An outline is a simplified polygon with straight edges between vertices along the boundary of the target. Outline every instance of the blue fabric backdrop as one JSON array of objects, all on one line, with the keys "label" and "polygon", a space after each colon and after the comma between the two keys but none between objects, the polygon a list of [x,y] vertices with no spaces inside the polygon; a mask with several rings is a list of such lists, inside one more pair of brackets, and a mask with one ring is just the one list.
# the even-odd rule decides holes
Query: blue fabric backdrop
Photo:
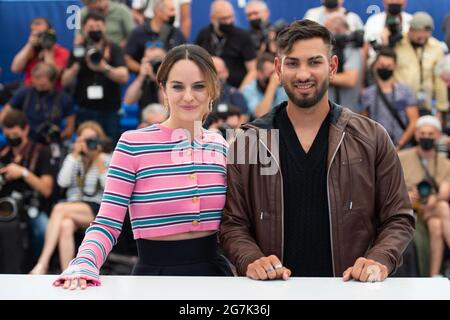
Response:
[{"label": "blue fabric backdrop", "polygon": [[[72,46],[73,31],[66,24],[73,22],[72,12],[68,13],[68,8],[72,5],[82,6],[80,0],[0,0],[0,66],[3,72],[0,76],[0,82],[7,82],[20,77],[20,75],[13,75],[10,71],[10,65],[14,56],[24,44],[28,37],[30,21],[37,16],[44,16],[51,20],[56,30],[59,43],[68,48]],[[287,21],[302,18],[307,9],[319,5],[321,0],[266,0],[272,12],[272,21],[282,18]],[[450,10],[450,0],[408,0],[407,12],[413,12],[421,10],[429,12],[434,17],[436,26],[435,35],[438,39],[443,39],[442,28],[442,22],[445,16]],[[193,24],[192,28],[193,40],[198,30],[209,23],[209,7],[212,0],[192,0]],[[345,7],[359,14],[365,22],[372,12],[375,5],[382,9],[382,0],[345,0]],[[243,8],[246,0],[231,0],[237,12],[237,24],[243,27],[247,27]]]}]

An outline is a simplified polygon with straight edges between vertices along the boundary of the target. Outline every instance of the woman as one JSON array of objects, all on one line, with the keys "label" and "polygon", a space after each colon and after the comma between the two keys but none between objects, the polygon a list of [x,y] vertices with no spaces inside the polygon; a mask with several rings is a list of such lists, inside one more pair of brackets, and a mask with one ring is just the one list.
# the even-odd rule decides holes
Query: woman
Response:
[{"label": "woman", "polygon": [[44,247],[35,267],[31,270],[30,274],[43,274],[47,272],[50,260],[57,245],[59,246],[59,257],[61,270],[66,269],[75,255],[75,245],[74,234],[77,229],[88,227],[95,217],[99,209],[106,178],[106,171],[111,157],[102,152],[100,141],[104,141],[106,137],[98,122],[88,121],[81,124],[77,131],[77,138],[72,152],[66,157],[59,173],[57,181],[60,187],[67,188],[67,202],[61,202],[53,208],[47,228],[46,233]]},{"label": "woman", "polygon": [[121,138],[112,157],[100,210],[95,221],[87,231],[76,258],[72,261],[69,268],[55,281],[53,285],[74,289],[80,286],[83,290],[88,285],[100,285],[99,270],[119,236],[125,213],[128,207],[134,236],[137,241],[139,260],[133,271],[133,275],[208,276],[220,276],[231,275],[230,268],[218,251],[216,233],[222,218],[226,189],[226,160],[227,144],[220,135],[202,129],[201,124],[209,111],[212,101],[218,97],[219,89],[216,71],[211,58],[205,50],[195,45],[182,45],[170,50],[159,69],[156,79],[161,86],[170,116],[166,121],[141,129],[124,133]]}]

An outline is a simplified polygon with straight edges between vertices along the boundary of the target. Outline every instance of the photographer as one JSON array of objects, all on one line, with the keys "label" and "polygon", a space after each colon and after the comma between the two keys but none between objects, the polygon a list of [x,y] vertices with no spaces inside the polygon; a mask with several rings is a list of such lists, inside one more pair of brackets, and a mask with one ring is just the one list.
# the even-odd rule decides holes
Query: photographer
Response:
[{"label": "photographer", "polygon": [[262,53],[257,58],[257,75],[256,79],[249,83],[242,91],[242,93],[247,102],[249,112],[252,117],[260,117],[269,112],[272,108],[274,106],[288,99],[283,87],[281,86],[279,78],[276,73],[274,63],[275,55],[268,53]]},{"label": "photographer", "polygon": [[436,148],[436,144],[440,137],[442,129],[440,121],[436,117],[430,116],[423,116],[417,121],[416,126],[415,137],[419,144],[418,146],[410,149],[399,151],[399,157],[403,168],[405,180],[409,193],[410,200],[418,215],[418,219],[428,227],[430,242],[430,276],[434,276],[440,273],[444,249],[444,242],[450,247],[450,211],[448,202],[450,195],[450,162],[445,155],[438,153]]},{"label": "photographer", "polygon": [[138,75],[128,88],[125,94],[125,103],[132,104],[138,101],[139,105],[139,117],[143,109],[149,104],[154,103],[158,103],[161,101],[160,96],[160,88],[156,81],[156,75],[162,61],[166,55],[166,51],[162,48],[162,44],[159,42],[148,42],[144,55],[141,61],[139,74]]},{"label": "photographer", "polygon": [[362,66],[361,55],[360,49],[363,45],[363,31],[357,31],[350,33],[346,17],[342,14],[337,12],[330,14],[325,22],[325,27],[334,35],[335,39],[334,52],[338,57],[339,63],[337,73],[334,78],[330,82],[329,99],[332,101],[349,108],[353,111],[359,112],[359,94],[361,79],[360,71]]},{"label": "photographer", "polygon": [[241,90],[256,77],[256,52],[250,35],[246,30],[239,28],[235,25],[235,14],[233,6],[230,2],[223,0],[216,0],[211,3],[210,10],[210,25],[205,27],[198,32],[196,39],[194,43],[204,48],[213,56],[219,56],[224,60],[229,71],[228,83],[232,86]]},{"label": "photographer", "polygon": [[352,32],[363,29],[363,23],[360,17],[355,12],[351,12],[344,8],[344,0],[322,0],[322,6],[314,8],[309,9],[305,14],[304,19],[308,19],[319,23],[323,25],[328,18],[329,15],[336,13],[340,13],[344,15],[350,31]]},{"label": "photographer", "polygon": [[[396,55],[401,58],[395,71],[394,76],[397,82],[411,86],[418,101],[419,110],[421,115],[428,114],[435,114],[442,122],[443,118],[442,113],[448,111],[448,96],[446,84],[436,73],[436,67],[440,61],[444,58],[444,52],[439,41],[431,36],[434,29],[433,18],[428,14],[424,12],[416,12],[413,16],[410,25],[410,30],[395,48]],[[435,106],[433,106],[433,99],[437,100]]]},{"label": "photographer", "polygon": [[242,123],[242,115],[239,109],[232,105],[223,103],[218,106],[216,110],[210,114],[208,118],[210,122],[207,129],[218,133],[222,135],[224,139],[227,139],[227,142],[231,143],[235,136],[230,132],[232,131],[227,132],[227,130],[237,130]]},{"label": "photographer", "polygon": [[186,41],[181,30],[173,26],[175,19],[176,11],[173,0],[155,0],[152,2],[154,14],[153,18],[149,20],[145,20],[144,24],[135,28],[130,35],[125,50],[125,58],[128,68],[131,72],[138,73],[140,72],[140,65],[139,61],[143,58],[148,42],[155,42],[159,41],[162,45],[162,48],[167,51],[178,45],[185,43]]},{"label": "photographer", "polygon": [[31,30],[29,38],[25,45],[14,58],[11,67],[12,72],[17,73],[25,72],[25,79],[24,81],[26,85],[31,85],[31,71],[38,62],[43,61],[52,64],[56,67],[58,73],[57,78],[57,87],[60,87],[60,81],[59,76],[66,66],[69,56],[69,51],[65,48],[56,43],[56,34],[50,23],[46,18],[39,17],[32,20],[30,28]]},{"label": "photographer", "polygon": [[99,210],[109,163],[110,157],[102,151],[102,142],[106,137],[98,123],[92,121],[88,121],[81,124],[77,131],[77,138],[72,152],[65,159],[62,167],[58,175],[58,185],[63,188],[67,188],[67,201],[56,204],[52,211],[45,236],[45,243],[41,254],[35,267],[31,270],[30,274],[46,274],[50,260],[57,245],[59,245],[59,254],[61,270],[65,270],[75,255],[75,246],[74,233],[79,228],[86,228],[93,221]]},{"label": "photographer", "polygon": [[404,147],[410,147],[414,136],[416,122],[419,117],[419,112],[417,106],[417,102],[411,89],[407,86],[402,84],[396,83],[393,76],[397,63],[397,57],[394,51],[390,48],[386,47],[379,52],[373,66],[373,71],[375,74],[375,84],[365,88],[361,99],[363,108],[362,114],[378,122],[385,128],[398,151]]},{"label": "photographer", "polygon": [[[406,5],[406,0],[383,0],[385,11],[370,16],[367,21],[365,27],[365,40],[369,43],[373,44],[375,47],[391,45],[391,47],[395,46],[395,43],[401,39],[403,33],[407,32],[409,29],[409,25],[412,17],[409,13],[402,11]],[[374,56],[375,52],[372,51],[371,56]]]},{"label": "photographer", "polygon": [[248,22],[250,26],[249,32],[251,36],[254,43],[255,49],[259,52],[276,52],[276,48],[271,48],[270,43],[270,38],[274,36],[271,33],[271,24],[269,20],[270,11],[267,5],[264,1],[256,0],[250,0],[247,4],[245,8],[245,12]]},{"label": "photographer", "polygon": [[104,17],[96,12],[89,12],[83,22],[83,40],[75,47],[70,60],[68,69],[64,71],[62,78],[63,85],[66,86],[76,80],[75,91],[75,99],[80,108],[77,117],[77,124],[89,120],[94,120],[100,123],[106,133],[112,140],[114,145],[119,138],[120,130],[120,121],[118,112],[121,106],[121,96],[120,85],[125,84],[128,80],[128,71],[125,65],[123,54],[119,46],[113,43],[109,42],[105,35],[106,26]]},{"label": "photographer", "polygon": [[0,170],[3,183],[0,190],[0,197],[9,197],[16,193],[21,197],[21,204],[17,209],[19,218],[28,221],[31,227],[31,242],[34,253],[36,254],[40,251],[43,241],[47,220],[47,216],[50,211],[51,205],[49,200],[52,193],[54,168],[50,165],[50,151],[48,147],[41,144],[35,143],[28,139],[29,127],[26,116],[23,112],[16,110],[12,110],[3,118],[3,131],[7,141],[7,145],[0,150],[0,162],[3,166]]},{"label": "photographer", "polygon": [[[21,87],[4,107],[0,114],[0,121],[12,109],[22,110],[26,115],[30,130],[30,139],[34,141],[39,141],[46,144],[48,142],[43,140],[41,129],[45,126],[51,125],[55,126],[58,133],[58,140],[70,139],[75,129],[75,117],[72,98],[61,89],[55,88],[58,73],[56,69],[53,65],[46,62],[40,62],[32,69],[32,82],[30,87]],[[63,130],[63,122],[66,124]]]}]

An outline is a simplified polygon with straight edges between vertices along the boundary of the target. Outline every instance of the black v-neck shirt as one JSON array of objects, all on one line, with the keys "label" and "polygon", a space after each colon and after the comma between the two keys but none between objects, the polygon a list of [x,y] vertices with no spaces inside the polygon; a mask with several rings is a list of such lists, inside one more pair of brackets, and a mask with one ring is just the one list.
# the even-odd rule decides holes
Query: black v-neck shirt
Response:
[{"label": "black v-neck shirt", "polygon": [[286,107],[276,115],[274,122],[275,128],[280,130],[280,153],[281,171],[283,176],[284,216],[284,265],[292,271],[292,276],[307,277],[333,277],[330,235],[330,228],[327,193],[327,167],[328,140],[330,121],[330,114],[325,118],[309,151],[305,152],[288,117]]}]

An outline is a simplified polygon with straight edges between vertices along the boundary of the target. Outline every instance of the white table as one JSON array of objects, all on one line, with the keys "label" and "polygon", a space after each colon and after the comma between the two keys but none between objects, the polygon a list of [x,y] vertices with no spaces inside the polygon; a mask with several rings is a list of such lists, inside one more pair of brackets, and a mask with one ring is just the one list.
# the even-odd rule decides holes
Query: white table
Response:
[{"label": "white table", "polygon": [[376,283],[344,282],[339,278],[292,278],[287,281],[256,281],[241,277],[165,277],[135,276],[101,276],[102,286],[96,287],[89,287],[83,291],[79,290],[74,291],[66,290],[51,285],[55,275],[38,276],[34,275],[0,275],[0,300],[24,299],[31,300],[53,299],[64,300],[113,300],[117,299],[130,300],[274,300],[298,300],[325,299],[364,300],[368,299],[381,300],[440,299],[450,300],[450,281],[445,278],[388,278],[384,283]]}]

